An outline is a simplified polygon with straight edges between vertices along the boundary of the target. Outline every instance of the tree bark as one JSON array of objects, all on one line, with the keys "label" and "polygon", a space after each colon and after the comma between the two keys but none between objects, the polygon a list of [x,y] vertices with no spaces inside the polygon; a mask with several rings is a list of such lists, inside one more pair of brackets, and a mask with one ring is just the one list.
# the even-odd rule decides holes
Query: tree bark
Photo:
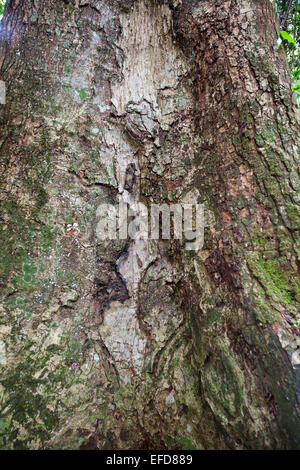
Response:
[{"label": "tree bark", "polygon": [[[300,437],[299,402],[299,317],[296,310],[299,298],[298,173],[297,169],[299,116],[293,106],[285,53],[276,49],[278,26],[270,0],[215,0],[95,0],[57,1],[8,0],[1,26],[0,75],[7,88],[6,105],[1,105],[1,209],[0,404],[0,442],[3,449],[297,449]],[[118,204],[119,199],[135,204],[198,202],[205,204],[205,238],[202,250],[186,251],[184,241],[151,240],[143,243],[129,240],[98,241],[96,234],[98,206],[104,203]]]}]

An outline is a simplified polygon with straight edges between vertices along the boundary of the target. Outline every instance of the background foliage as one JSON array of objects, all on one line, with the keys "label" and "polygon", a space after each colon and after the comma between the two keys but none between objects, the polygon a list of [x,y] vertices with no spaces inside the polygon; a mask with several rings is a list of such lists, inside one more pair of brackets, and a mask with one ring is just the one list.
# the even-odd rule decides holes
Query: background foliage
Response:
[{"label": "background foliage", "polygon": [[281,31],[281,36],[277,45],[281,46],[282,41],[286,49],[290,66],[293,83],[293,91],[298,95],[298,105],[300,100],[300,24],[300,0],[276,0],[277,10],[279,16]]},{"label": "background foliage", "polygon": [[0,19],[3,14],[4,7],[6,2],[6,0],[0,0]]}]

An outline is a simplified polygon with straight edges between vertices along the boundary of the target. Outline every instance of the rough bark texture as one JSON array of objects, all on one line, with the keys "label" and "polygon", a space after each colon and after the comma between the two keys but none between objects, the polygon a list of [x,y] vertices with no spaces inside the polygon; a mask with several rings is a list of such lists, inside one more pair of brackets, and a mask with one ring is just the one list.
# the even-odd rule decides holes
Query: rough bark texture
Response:
[{"label": "rough bark texture", "polygon": [[[184,1],[132,0],[48,1],[8,0],[1,27],[0,77],[7,85],[7,105],[1,105],[1,214],[0,401],[1,405],[0,436],[1,448],[28,449],[62,448],[105,449],[293,449],[299,447],[299,321],[296,308],[299,297],[297,223],[297,117],[291,101],[290,84],[284,52],[276,50],[277,24],[269,0]],[[194,202],[205,203],[206,215],[205,246],[198,252],[187,251],[180,241],[98,241],[95,234],[99,203],[117,203],[119,197],[131,203]]]}]

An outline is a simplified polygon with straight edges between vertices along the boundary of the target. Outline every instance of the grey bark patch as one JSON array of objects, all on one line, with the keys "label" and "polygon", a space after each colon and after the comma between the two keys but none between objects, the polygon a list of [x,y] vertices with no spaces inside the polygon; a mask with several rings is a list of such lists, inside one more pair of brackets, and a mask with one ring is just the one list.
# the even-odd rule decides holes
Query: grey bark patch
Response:
[{"label": "grey bark patch", "polygon": [[6,365],[7,361],[6,350],[6,346],[4,342],[5,341],[0,340],[0,365]]},{"label": "grey bark patch", "polygon": [[6,104],[6,85],[4,81],[0,80],[0,104]]}]

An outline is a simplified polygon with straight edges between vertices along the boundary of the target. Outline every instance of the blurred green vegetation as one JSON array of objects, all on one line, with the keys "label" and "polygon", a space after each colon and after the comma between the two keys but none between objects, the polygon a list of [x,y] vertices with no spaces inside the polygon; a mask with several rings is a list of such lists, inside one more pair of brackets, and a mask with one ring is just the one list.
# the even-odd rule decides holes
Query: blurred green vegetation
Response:
[{"label": "blurred green vegetation", "polygon": [[4,8],[6,1],[7,0],[0,0],[0,18],[1,18],[3,14]]},{"label": "blurred green vegetation", "polygon": [[278,43],[279,47],[282,42],[286,50],[289,62],[293,84],[293,91],[298,95],[298,103],[300,106],[300,28],[300,0],[276,0],[277,11],[279,16],[281,33]]}]

